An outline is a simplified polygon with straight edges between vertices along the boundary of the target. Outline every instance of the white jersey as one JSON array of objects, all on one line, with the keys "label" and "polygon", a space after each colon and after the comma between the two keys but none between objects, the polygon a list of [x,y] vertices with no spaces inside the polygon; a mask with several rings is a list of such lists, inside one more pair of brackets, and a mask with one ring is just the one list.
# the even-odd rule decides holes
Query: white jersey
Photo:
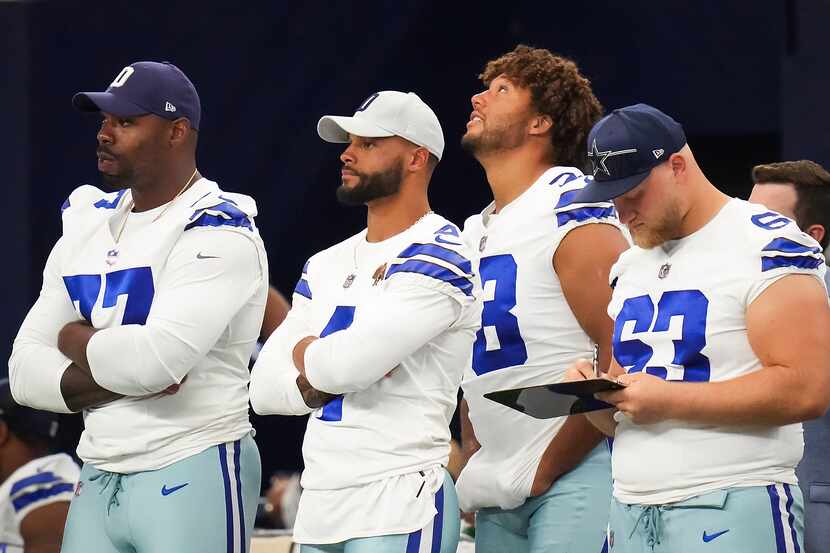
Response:
[{"label": "white jersey", "polygon": [[457,227],[438,215],[430,214],[405,231],[379,243],[366,242],[366,230],[311,257],[296,288],[289,316],[264,345],[252,372],[251,401],[257,413],[300,414],[309,412],[295,384],[298,373],[290,357],[294,346],[304,335],[321,337],[307,348],[305,356],[306,377],[316,389],[341,396],[311,413],[303,444],[305,467],[302,477],[303,493],[293,534],[299,543],[332,543],[351,538],[411,532],[425,526],[435,513],[432,495],[441,485],[450,450],[449,422],[455,409],[458,390],[479,317],[469,253],[462,244]]},{"label": "white jersey", "polygon": [[611,203],[573,203],[573,197],[586,183],[580,170],[566,167],[554,167],[545,172],[530,188],[495,215],[493,205],[467,220],[464,231],[465,241],[480,252],[474,262],[474,272],[480,274],[483,290],[483,315],[474,346],[472,364],[465,373],[463,388],[475,434],[481,446],[464,468],[457,483],[461,508],[469,512],[485,507],[513,508],[523,503],[529,495],[538,464],[545,449],[564,422],[564,418],[545,420],[534,419],[483,397],[487,392],[557,382],[562,379],[568,366],[577,359],[592,356],[592,344],[569,307],[553,265],[553,256],[564,237],[573,229],[586,224],[599,223],[619,225]]},{"label": "white jersey", "polygon": [[[17,401],[43,410],[68,411],[60,391],[60,377],[70,362],[57,348],[57,334],[65,323],[85,318],[98,330],[88,342],[87,355],[93,378],[101,387],[127,397],[84,411],[85,428],[77,450],[79,457],[99,469],[122,473],[159,469],[220,443],[236,440],[251,430],[248,413],[248,362],[262,323],[268,280],[266,255],[253,220],[257,210],[251,197],[223,192],[214,182],[202,178],[171,204],[140,213],[131,213],[130,190],[107,194],[91,186],[81,186],[70,195],[63,212],[64,232],[47,261],[41,294],[20,329],[10,361],[10,382]],[[158,393],[188,377],[174,396]],[[124,224],[119,241],[114,238]]]},{"label": "white jersey", "polygon": [[22,552],[24,544],[20,532],[20,525],[24,518],[35,509],[57,502],[71,502],[79,476],[79,468],[67,454],[55,454],[34,459],[14,471],[0,486],[0,551],[11,553]]},{"label": "white jersey", "polygon": [[[648,250],[634,247],[622,255],[612,270],[613,295],[608,312],[615,320],[613,350],[616,361],[628,372],[644,371],[671,381],[708,382],[728,380],[759,370],[762,366],[747,340],[746,309],[770,284],[792,273],[814,275],[822,283],[825,272],[824,259],[817,243],[790,220],[759,205],[732,199],[701,229],[687,237]],[[612,460],[615,498],[624,503],[660,504],[682,500],[717,489],[778,483],[796,484],[794,468],[801,458],[803,447],[801,423],[773,427],[710,425],[671,420],[649,425],[634,424],[624,416],[616,429]]]}]

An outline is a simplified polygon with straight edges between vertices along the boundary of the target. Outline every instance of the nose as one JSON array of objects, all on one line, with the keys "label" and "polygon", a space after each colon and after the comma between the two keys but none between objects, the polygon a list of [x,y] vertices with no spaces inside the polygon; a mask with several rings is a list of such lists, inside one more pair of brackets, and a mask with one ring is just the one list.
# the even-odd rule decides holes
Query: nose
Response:
[{"label": "nose", "polygon": [[632,208],[629,202],[625,201],[623,198],[619,197],[613,200],[613,203],[617,212],[620,222],[627,225],[633,220],[635,211]]},{"label": "nose", "polygon": [[484,104],[484,95],[487,91],[482,91],[475,94],[471,98],[471,103],[475,111]]},{"label": "nose", "polygon": [[112,129],[108,119],[104,119],[102,122],[96,137],[99,144],[113,144],[113,138]]},{"label": "nose", "polygon": [[340,154],[340,159],[344,165],[349,165],[354,163],[355,159],[353,145],[349,144],[344,151]]}]

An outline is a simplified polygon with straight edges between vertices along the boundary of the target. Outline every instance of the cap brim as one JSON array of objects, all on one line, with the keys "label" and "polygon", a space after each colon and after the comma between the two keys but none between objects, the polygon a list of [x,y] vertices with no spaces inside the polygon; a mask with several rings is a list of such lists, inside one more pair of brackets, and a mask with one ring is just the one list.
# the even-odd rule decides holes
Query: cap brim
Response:
[{"label": "cap brim", "polygon": [[100,111],[123,117],[132,117],[151,113],[146,109],[122,98],[118,98],[108,92],[81,92],[74,95],[72,99],[73,106],[80,111],[85,112],[96,112]]},{"label": "cap brim", "polygon": [[349,135],[371,138],[395,136],[394,134],[378,126],[354,117],[336,116],[324,116],[319,121],[317,127],[318,134],[324,141],[335,143],[346,143],[350,141]]},{"label": "cap brim", "polygon": [[641,182],[647,178],[651,170],[624,178],[607,181],[599,181],[594,178],[574,196],[573,203],[590,203],[608,201],[620,196],[638,186]]}]

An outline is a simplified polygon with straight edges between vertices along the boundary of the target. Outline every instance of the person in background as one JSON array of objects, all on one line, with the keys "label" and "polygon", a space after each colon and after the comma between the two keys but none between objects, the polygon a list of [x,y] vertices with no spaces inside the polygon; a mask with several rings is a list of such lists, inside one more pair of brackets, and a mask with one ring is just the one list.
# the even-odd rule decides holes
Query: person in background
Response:
[{"label": "person in background", "polygon": [[[799,160],[759,165],[753,168],[752,175],[754,187],[749,198],[750,202],[762,204],[771,210],[794,220],[801,230],[816,240],[825,252],[830,241],[830,173],[819,164],[808,160]],[[804,423],[804,455],[796,471],[805,502],[805,553],[830,553],[830,414],[825,416]],[[829,270],[825,275],[825,282],[828,283]]]},{"label": "person in background", "polygon": [[65,453],[51,454],[51,447],[59,429],[58,415],[21,406],[12,399],[8,378],[0,380],[0,482],[0,551],[7,553],[59,553],[66,519],[79,476],[79,466]]}]

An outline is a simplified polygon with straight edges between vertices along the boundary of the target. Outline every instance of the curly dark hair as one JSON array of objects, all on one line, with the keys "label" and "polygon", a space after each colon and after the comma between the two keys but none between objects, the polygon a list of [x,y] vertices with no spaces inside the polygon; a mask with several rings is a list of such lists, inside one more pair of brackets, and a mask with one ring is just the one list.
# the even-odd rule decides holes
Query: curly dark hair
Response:
[{"label": "curly dark hair", "polygon": [[487,88],[495,78],[503,75],[514,84],[530,90],[533,106],[538,112],[550,116],[553,122],[551,134],[553,162],[558,165],[566,165],[582,168],[587,166],[586,141],[589,131],[603,113],[603,107],[593,93],[589,80],[582,75],[574,61],[541,48],[535,48],[525,45],[518,45],[514,50],[488,62],[479,77]]},{"label": "curly dark hair", "polygon": [[796,223],[801,229],[805,229],[814,224],[822,225],[825,229],[825,235],[820,244],[822,248],[827,248],[830,237],[830,173],[819,164],[809,160],[799,160],[757,165],[752,170],[753,184],[784,183],[793,183],[797,198],[795,208]]}]

